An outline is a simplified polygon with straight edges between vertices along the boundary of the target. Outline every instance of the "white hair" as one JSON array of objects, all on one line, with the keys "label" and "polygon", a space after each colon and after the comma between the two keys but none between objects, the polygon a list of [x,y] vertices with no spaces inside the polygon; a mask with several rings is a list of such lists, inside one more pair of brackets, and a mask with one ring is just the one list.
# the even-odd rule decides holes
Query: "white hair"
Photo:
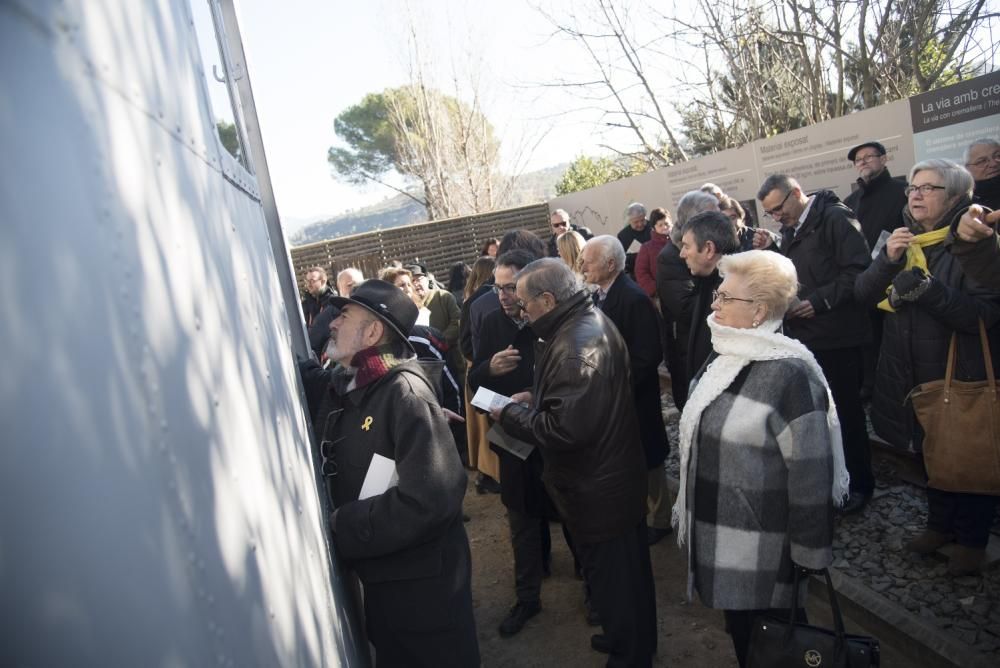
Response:
[{"label": "white hair", "polygon": [[599,256],[602,261],[613,260],[615,271],[620,272],[624,270],[626,262],[626,253],[621,243],[616,237],[609,235],[598,235],[587,241],[584,247],[591,246],[595,247],[599,252]]}]

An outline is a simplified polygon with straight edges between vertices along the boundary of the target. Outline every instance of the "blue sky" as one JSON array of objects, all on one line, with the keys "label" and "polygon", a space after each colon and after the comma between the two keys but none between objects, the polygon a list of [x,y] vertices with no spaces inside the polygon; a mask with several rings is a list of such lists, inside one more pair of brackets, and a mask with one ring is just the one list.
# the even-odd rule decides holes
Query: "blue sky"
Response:
[{"label": "blue sky", "polygon": [[586,113],[558,116],[567,105],[563,92],[531,85],[565,71],[567,44],[550,36],[552,29],[543,16],[525,0],[499,2],[374,0],[367,2],[300,0],[279,3],[268,0],[244,0],[238,5],[245,48],[279,211],[289,227],[378,201],[394,193],[381,187],[358,188],[333,180],[326,159],[327,148],[338,141],[332,129],[335,116],[370,92],[404,84],[408,80],[407,33],[411,15],[422,40],[421,48],[446,92],[453,71],[466,69],[468,63],[478,61],[487,103],[487,115],[508,144],[508,160],[515,145],[538,143],[526,165],[527,171],[571,160],[582,152],[596,152],[592,121]]}]

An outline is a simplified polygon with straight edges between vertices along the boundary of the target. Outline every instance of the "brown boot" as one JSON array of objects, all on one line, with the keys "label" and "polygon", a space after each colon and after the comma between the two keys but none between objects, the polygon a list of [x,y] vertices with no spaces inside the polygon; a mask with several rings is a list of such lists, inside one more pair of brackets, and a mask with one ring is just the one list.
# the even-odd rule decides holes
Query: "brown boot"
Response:
[{"label": "brown boot", "polygon": [[985,559],[985,548],[974,548],[960,545],[956,545],[955,549],[949,560],[948,571],[950,575],[958,576],[965,575],[975,575],[980,573]]},{"label": "brown boot", "polygon": [[950,534],[936,531],[931,529],[925,529],[921,534],[910,541],[906,544],[905,548],[910,551],[920,554],[930,554],[953,540],[954,536]]}]

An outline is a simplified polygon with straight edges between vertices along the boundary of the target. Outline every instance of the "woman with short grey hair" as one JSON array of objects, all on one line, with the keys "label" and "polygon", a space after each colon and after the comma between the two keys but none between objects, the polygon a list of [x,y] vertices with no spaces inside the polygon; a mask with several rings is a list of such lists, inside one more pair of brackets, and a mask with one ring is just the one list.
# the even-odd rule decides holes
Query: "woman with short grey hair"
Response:
[{"label": "woman with short grey hair", "polygon": [[[893,446],[908,451],[922,452],[924,434],[907,397],[916,385],[944,378],[950,344],[954,334],[957,348],[954,380],[977,381],[987,377],[979,334],[980,319],[995,340],[1000,319],[1000,293],[988,290],[968,279],[945,243],[950,225],[961,217],[972,203],[973,178],[964,168],[949,160],[933,159],[917,163],[910,171],[906,206],[902,214],[906,225],[894,230],[869,267],[856,279],[855,296],[860,302],[885,311],[883,335],[871,407],[871,421],[878,436]],[[926,529],[907,544],[907,550],[928,555],[950,542],[958,543],[949,561],[949,572],[955,575],[976,573],[981,569],[997,497],[949,492],[927,486],[928,516]]]}]

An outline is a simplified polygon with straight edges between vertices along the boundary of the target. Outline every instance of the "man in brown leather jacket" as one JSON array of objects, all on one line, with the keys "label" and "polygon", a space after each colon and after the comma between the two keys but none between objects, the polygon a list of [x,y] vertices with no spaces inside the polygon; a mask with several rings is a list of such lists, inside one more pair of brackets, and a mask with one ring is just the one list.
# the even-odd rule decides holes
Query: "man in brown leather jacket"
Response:
[{"label": "man in brown leather jacket", "polygon": [[576,544],[595,606],[601,615],[604,634],[592,637],[592,648],[609,653],[608,666],[649,666],[656,646],[655,600],[646,531],[646,469],[632,394],[628,351],[614,324],[596,308],[569,268],[559,259],[547,258],[530,263],[517,276],[516,290],[521,310],[542,342],[536,352],[533,392],[514,395],[514,402],[493,413],[510,435],[537,444],[545,462],[543,482]]}]

